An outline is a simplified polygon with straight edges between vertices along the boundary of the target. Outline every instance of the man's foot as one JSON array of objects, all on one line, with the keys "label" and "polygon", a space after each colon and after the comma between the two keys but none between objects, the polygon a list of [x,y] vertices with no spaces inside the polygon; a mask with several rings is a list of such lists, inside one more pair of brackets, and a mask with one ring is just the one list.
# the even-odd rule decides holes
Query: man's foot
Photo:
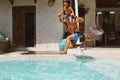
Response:
[{"label": "man's foot", "polygon": [[66,54],[68,53],[64,51],[60,51],[60,54]]}]

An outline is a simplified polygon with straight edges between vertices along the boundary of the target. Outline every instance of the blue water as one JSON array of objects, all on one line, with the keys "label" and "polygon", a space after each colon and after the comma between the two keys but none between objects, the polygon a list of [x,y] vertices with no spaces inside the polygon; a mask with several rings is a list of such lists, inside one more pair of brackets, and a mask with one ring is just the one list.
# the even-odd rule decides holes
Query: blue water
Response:
[{"label": "blue water", "polygon": [[120,60],[110,60],[106,59],[106,60],[101,59],[83,58],[78,58],[74,60],[70,59],[65,60],[57,59],[25,59],[7,60],[0,60],[0,80],[120,80],[120,75],[119,77],[120,71]]}]

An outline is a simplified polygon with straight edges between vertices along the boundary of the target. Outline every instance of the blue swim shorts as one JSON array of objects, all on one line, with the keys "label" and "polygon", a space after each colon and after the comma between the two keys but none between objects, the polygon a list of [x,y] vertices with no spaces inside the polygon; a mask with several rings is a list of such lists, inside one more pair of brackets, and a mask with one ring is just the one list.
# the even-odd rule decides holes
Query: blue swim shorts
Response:
[{"label": "blue swim shorts", "polygon": [[81,32],[76,32],[74,33],[75,37],[73,41],[72,39],[72,41],[75,45],[77,41],[80,37],[82,35]]}]

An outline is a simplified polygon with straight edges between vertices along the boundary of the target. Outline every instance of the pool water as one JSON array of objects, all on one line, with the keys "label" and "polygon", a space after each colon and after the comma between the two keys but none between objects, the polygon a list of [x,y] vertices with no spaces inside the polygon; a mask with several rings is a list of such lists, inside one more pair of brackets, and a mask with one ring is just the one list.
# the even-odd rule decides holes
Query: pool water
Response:
[{"label": "pool water", "polygon": [[57,59],[25,59],[7,60],[0,60],[0,80],[120,80],[120,75],[119,77],[120,71],[120,60],[110,60],[106,59],[106,60],[101,59],[83,58],[76,58],[75,60],[71,59],[62,59],[64,60],[59,59],[55,60]]}]

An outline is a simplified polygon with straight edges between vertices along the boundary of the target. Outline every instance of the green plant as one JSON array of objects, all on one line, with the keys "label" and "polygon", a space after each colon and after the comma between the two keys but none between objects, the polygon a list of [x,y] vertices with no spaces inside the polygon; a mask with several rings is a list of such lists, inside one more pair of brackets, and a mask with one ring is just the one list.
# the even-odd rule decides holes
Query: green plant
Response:
[{"label": "green plant", "polygon": [[2,32],[0,32],[0,42],[5,42],[5,38]]}]

